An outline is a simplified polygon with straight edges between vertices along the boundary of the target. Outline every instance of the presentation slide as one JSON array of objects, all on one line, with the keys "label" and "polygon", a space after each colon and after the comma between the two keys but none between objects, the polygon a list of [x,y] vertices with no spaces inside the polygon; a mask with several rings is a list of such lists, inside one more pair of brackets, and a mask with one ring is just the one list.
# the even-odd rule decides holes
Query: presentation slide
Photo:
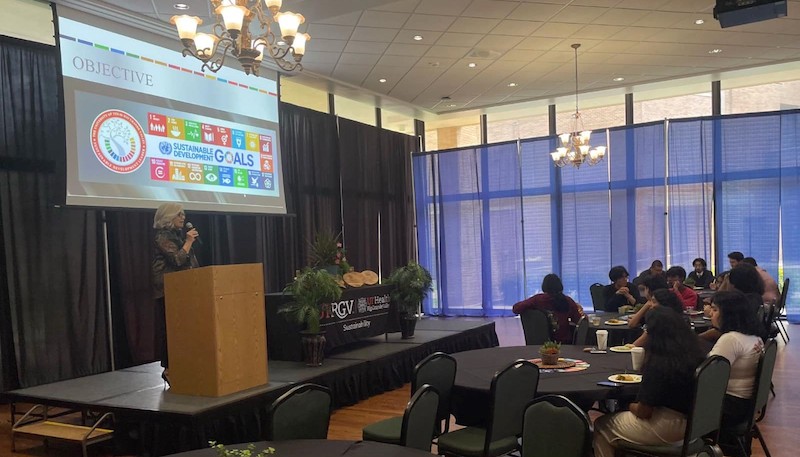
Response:
[{"label": "presentation slide", "polygon": [[163,37],[109,23],[105,20],[59,6],[57,11],[60,55],[63,76],[67,149],[67,205],[133,208],[154,208],[166,201],[182,202],[187,209],[203,211],[286,214],[278,133],[278,96],[277,73],[266,71],[269,77],[249,76],[237,69],[224,67],[218,73],[200,72],[201,62],[168,47],[181,47],[177,36],[172,44]]}]

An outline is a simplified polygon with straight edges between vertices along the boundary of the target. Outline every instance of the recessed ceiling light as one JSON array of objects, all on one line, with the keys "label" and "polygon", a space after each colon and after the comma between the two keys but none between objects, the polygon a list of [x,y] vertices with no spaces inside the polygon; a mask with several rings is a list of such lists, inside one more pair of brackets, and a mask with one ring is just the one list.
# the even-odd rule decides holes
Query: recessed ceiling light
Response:
[{"label": "recessed ceiling light", "polygon": [[423,40],[423,36],[419,35],[415,35],[413,38],[415,41],[419,41]]},{"label": "recessed ceiling light", "polygon": [[623,77],[616,77],[612,79],[614,80],[613,81],[617,82],[624,81],[625,78]]},{"label": "recessed ceiling light", "polygon": [[705,21],[702,19],[698,19],[693,22],[697,25],[701,25],[704,24]]},{"label": "recessed ceiling light", "polygon": [[285,42],[281,40],[276,43],[279,46],[283,46],[287,44]]},{"label": "recessed ceiling light", "polygon": [[474,68],[478,66],[477,65],[475,62],[471,62],[466,65],[470,68]]},{"label": "recessed ceiling light", "polygon": [[508,82],[508,87],[517,87],[518,84],[515,82],[510,82],[509,84]]},{"label": "recessed ceiling light", "polygon": [[190,6],[184,3],[177,3],[173,5],[174,8],[178,10],[188,10]]},{"label": "recessed ceiling light", "polygon": [[722,52],[722,49],[716,48],[715,49],[709,50],[708,53],[711,54],[718,54]]},{"label": "recessed ceiling light", "polygon": [[448,107],[456,107],[456,104],[449,104]]},{"label": "recessed ceiling light", "polygon": [[387,82],[387,79],[383,78],[380,78],[379,81],[380,83],[384,83]]}]

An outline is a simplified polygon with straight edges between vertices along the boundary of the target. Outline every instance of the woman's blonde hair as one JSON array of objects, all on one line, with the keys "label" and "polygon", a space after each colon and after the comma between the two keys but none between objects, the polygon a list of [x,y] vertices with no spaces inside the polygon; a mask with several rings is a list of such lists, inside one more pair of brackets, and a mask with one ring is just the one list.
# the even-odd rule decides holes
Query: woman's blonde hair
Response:
[{"label": "woman's blonde hair", "polygon": [[183,206],[178,203],[164,203],[157,208],[154,218],[153,228],[158,229],[174,228],[172,222],[183,210]]}]

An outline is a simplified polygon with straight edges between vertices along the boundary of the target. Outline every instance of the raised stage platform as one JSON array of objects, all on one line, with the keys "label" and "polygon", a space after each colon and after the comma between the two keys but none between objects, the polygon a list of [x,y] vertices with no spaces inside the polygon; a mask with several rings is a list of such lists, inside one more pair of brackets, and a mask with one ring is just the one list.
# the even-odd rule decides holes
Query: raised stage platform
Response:
[{"label": "raised stage platform", "polygon": [[418,322],[415,339],[402,340],[399,333],[367,339],[341,348],[328,356],[322,367],[307,367],[300,362],[269,361],[269,384],[219,398],[201,397],[171,394],[160,377],[161,366],[155,363],[3,393],[2,398],[9,402],[42,404],[85,412],[112,412],[115,416],[115,440],[118,449],[143,455],[157,456],[205,447],[209,440],[231,443],[263,440],[262,431],[268,405],[295,384],[311,382],[330,387],[336,407],[350,405],[374,395],[397,388],[410,381],[413,367],[430,353],[440,351],[451,353],[474,349],[498,346],[498,340],[493,320],[472,318],[425,318]]}]

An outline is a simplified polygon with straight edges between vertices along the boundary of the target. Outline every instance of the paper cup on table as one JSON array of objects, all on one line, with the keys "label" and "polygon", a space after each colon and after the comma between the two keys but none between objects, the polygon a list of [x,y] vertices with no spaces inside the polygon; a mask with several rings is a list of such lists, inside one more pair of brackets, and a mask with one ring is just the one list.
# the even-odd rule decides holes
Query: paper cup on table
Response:
[{"label": "paper cup on table", "polygon": [[606,330],[598,330],[596,333],[597,342],[597,346],[599,350],[606,350],[607,348],[608,331]]},{"label": "paper cup on table", "polygon": [[643,365],[645,349],[642,347],[635,347],[631,349],[631,353],[632,367],[634,371],[640,371]]},{"label": "paper cup on table", "polygon": [[601,323],[601,319],[600,317],[595,315],[591,315],[590,320],[591,325],[596,327],[600,325]]}]

